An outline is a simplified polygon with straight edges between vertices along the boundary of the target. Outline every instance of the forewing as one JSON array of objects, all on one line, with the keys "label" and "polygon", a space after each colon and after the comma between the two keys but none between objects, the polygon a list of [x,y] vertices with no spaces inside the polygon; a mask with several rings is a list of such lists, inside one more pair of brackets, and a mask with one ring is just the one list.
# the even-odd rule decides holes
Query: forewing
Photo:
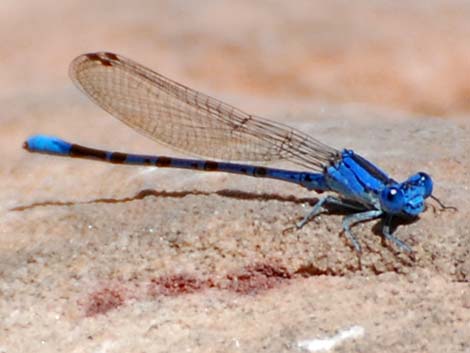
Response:
[{"label": "forewing", "polygon": [[75,84],[98,105],[140,133],[152,139],[188,153],[222,160],[267,162],[279,160],[287,160],[313,170],[319,170],[327,162],[332,160],[337,154],[336,150],[323,144],[306,134],[282,124],[248,114],[234,107],[180,84],[122,56],[106,52],[99,52],[81,55],[74,60],[70,67],[70,75]]}]

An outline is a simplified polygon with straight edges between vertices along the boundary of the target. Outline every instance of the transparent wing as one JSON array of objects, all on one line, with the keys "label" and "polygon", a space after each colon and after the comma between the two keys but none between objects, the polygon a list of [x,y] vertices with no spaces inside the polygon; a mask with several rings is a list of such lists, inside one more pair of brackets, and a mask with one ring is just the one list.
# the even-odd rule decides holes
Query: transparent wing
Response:
[{"label": "transparent wing", "polygon": [[253,116],[225,103],[184,86],[124,57],[109,52],[98,52],[79,56],[70,65],[70,75],[75,84],[98,105],[140,133],[152,139],[191,154],[224,160],[241,161],[267,161],[287,160],[313,170],[320,170],[324,164],[337,156],[338,151],[323,144],[304,133],[279,123]]}]

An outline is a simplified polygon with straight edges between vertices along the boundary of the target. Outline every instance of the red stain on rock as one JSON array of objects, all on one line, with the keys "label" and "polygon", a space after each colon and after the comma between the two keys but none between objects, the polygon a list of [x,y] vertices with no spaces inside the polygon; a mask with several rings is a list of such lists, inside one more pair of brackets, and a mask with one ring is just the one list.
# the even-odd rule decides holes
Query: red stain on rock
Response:
[{"label": "red stain on rock", "polygon": [[219,288],[233,291],[240,294],[255,294],[273,288],[282,281],[292,278],[292,275],[288,272],[286,268],[279,266],[271,266],[273,265],[259,263],[254,265],[248,266],[238,273],[227,274],[228,283],[222,284]]},{"label": "red stain on rock", "polygon": [[168,296],[175,296],[177,295],[193,293],[207,287],[207,281],[202,281],[195,277],[189,275],[181,274],[176,275],[163,276],[152,279],[150,284],[149,291],[150,296],[154,297],[159,295]]},{"label": "red stain on rock", "polygon": [[124,286],[122,282],[113,287],[109,286],[92,293],[87,300],[85,307],[86,316],[94,316],[100,314],[104,314],[123,305],[127,299],[146,299],[159,297],[176,296],[194,293],[211,288],[222,290],[231,291],[243,295],[257,294],[275,287],[284,281],[292,278],[292,274],[288,272],[286,268],[265,263],[257,263],[227,274],[223,278],[218,280],[212,279],[201,279],[195,276],[188,274],[183,274],[167,275],[153,278],[148,286],[143,286],[133,281],[128,282]]},{"label": "red stain on rock", "polygon": [[126,298],[123,289],[116,289],[104,288],[104,289],[94,292],[89,296],[87,303],[85,312],[86,316],[94,316],[98,314],[104,314],[124,304]]}]

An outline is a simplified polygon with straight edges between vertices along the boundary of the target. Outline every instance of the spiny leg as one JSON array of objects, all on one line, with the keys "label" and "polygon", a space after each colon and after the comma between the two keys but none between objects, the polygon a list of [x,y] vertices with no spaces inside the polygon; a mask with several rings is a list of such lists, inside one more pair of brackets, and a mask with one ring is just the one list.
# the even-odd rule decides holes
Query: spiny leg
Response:
[{"label": "spiny leg", "polygon": [[402,250],[411,253],[412,249],[405,243],[399,239],[392,235],[391,228],[391,221],[392,217],[390,215],[384,222],[382,233],[385,237],[388,240],[392,242]]},{"label": "spiny leg", "polygon": [[297,229],[301,228],[312,219],[319,214],[324,210],[323,206],[328,203],[329,204],[336,205],[342,207],[358,210],[360,207],[356,205],[346,202],[331,195],[327,195],[319,199],[319,200],[314,206],[308,214],[304,217],[302,221],[296,224]]},{"label": "spiny leg", "polygon": [[353,245],[358,253],[361,254],[361,247],[358,241],[351,231],[351,225],[360,222],[371,220],[380,217],[384,212],[380,210],[369,210],[369,211],[358,213],[352,214],[344,217],[342,224],[346,235]]}]

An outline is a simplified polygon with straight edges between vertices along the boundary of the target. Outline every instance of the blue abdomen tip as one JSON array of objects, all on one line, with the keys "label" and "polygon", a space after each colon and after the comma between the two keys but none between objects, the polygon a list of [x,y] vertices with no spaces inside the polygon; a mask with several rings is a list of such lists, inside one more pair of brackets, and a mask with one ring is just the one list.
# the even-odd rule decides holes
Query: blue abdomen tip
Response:
[{"label": "blue abdomen tip", "polygon": [[68,155],[70,152],[71,144],[59,138],[53,136],[41,135],[35,135],[28,138],[23,145],[24,148],[31,152],[45,153],[49,154],[62,155]]}]

